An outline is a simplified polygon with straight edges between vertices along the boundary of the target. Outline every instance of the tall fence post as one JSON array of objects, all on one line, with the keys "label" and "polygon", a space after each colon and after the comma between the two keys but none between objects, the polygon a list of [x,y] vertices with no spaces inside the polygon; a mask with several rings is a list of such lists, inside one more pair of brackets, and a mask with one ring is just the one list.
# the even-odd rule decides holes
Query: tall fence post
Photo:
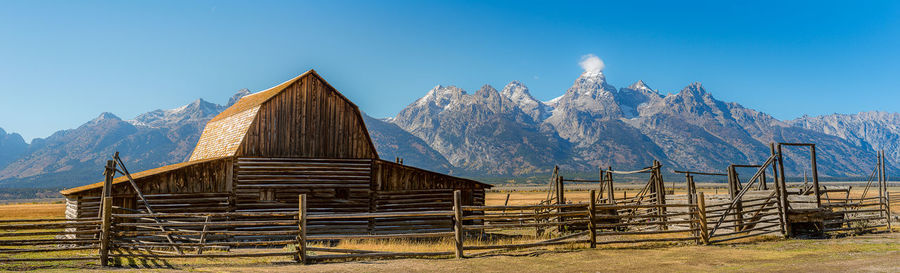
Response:
[{"label": "tall fence post", "polygon": [[666,206],[666,191],[663,179],[661,172],[661,164],[658,160],[654,160],[653,165],[654,167],[652,173],[656,178],[657,195],[656,196],[657,205],[663,205],[657,208],[657,212],[659,216],[658,220],[662,222],[660,225],[660,230],[668,230],[667,221],[668,223],[667,211]]},{"label": "tall fence post", "polygon": [[588,213],[589,219],[588,226],[590,234],[590,248],[596,248],[596,225],[595,221],[596,201],[596,194],[595,190],[590,190],[590,202],[588,205]]},{"label": "tall fence post", "polygon": [[453,195],[454,223],[455,247],[455,252],[456,258],[464,258],[463,247],[464,236],[462,223],[463,215],[461,205],[461,190],[455,190]]},{"label": "tall fence post", "polygon": [[613,183],[612,168],[610,167],[608,168],[609,172],[606,173],[607,179],[607,194],[608,204],[615,204],[614,187]]},{"label": "tall fence post", "polygon": [[815,144],[811,144],[810,148],[811,166],[812,177],[814,186],[814,192],[816,199],[817,208],[822,208],[821,199],[821,194],[819,186],[816,157],[816,149]]},{"label": "tall fence post", "polygon": [[793,232],[788,217],[788,211],[790,207],[790,204],[788,200],[788,194],[785,175],[784,170],[784,165],[782,149],[782,145],[779,143],[776,150],[777,155],[778,171],[778,182],[780,186],[782,202],[783,206],[782,208],[783,212],[782,216],[784,219],[785,237],[793,237]]},{"label": "tall fence post", "polygon": [[692,231],[691,234],[697,237],[696,244],[700,244],[701,240],[700,239],[699,222],[699,216],[696,216],[700,213],[695,206],[697,205],[697,192],[696,187],[693,181],[693,176],[689,173],[685,173],[685,177],[687,186],[688,204],[690,205],[694,205],[694,207],[689,207],[690,220],[695,220],[689,225]]},{"label": "tall fence post", "polygon": [[[557,186],[557,204],[560,205],[566,204],[564,192],[565,192],[564,180],[563,176],[559,176]],[[557,229],[559,233],[565,232],[566,227],[563,225],[559,225]],[[562,216],[558,216],[560,217],[555,217],[559,223],[565,222],[565,218]],[[561,214],[565,210],[561,207],[557,208],[557,212]]]},{"label": "tall fence post", "polygon": [[881,172],[883,184],[882,188],[884,192],[883,194],[883,198],[881,201],[885,210],[888,231],[892,233],[893,231],[891,221],[890,197],[890,193],[887,191],[888,185],[888,177],[886,174],[885,157],[884,150],[882,150],[880,159],[881,168],[882,172]]},{"label": "tall fence post", "polygon": [[101,227],[100,248],[99,252],[101,266],[108,266],[109,248],[109,244],[111,228],[111,219],[112,201],[112,197],[103,197],[101,216],[102,215]]},{"label": "tall fence post", "polygon": [[297,251],[297,257],[300,263],[307,264],[307,201],[306,194],[300,194],[298,201],[298,223],[299,233],[297,238],[298,242]]},{"label": "tall fence post", "polygon": [[699,222],[700,232],[700,236],[704,244],[709,245],[709,234],[707,225],[707,221],[705,203],[705,197],[703,192],[699,192],[697,200]]}]

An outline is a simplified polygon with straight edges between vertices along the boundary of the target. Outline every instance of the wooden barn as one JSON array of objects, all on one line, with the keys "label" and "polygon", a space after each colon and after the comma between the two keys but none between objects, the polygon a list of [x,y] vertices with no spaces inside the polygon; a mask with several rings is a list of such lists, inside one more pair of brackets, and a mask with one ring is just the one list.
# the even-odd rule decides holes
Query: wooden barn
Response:
[{"label": "wooden barn", "polygon": [[[463,190],[463,204],[484,205],[485,191],[490,185],[471,180],[446,175],[379,159],[357,106],[341,94],[314,71],[314,69],[270,89],[246,96],[208,122],[189,160],[184,162],[132,174],[139,189],[155,212],[231,212],[254,211],[297,211],[298,194],[307,194],[309,211],[313,214],[448,210],[452,208],[453,190]],[[61,191],[67,200],[66,218],[98,217],[101,192],[105,183],[101,182]],[[145,210],[128,178],[118,176],[112,183],[111,190],[114,206],[125,211]],[[415,223],[391,223],[391,219],[380,219],[376,223],[347,221],[323,223],[350,233],[373,233]],[[418,223],[418,229],[451,229],[451,223],[448,218]]]}]

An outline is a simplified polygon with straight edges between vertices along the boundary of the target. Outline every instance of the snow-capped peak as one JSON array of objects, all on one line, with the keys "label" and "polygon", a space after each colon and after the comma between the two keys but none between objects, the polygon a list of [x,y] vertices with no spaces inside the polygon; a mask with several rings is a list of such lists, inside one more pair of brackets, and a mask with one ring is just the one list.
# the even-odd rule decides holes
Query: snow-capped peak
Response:
[{"label": "snow-capped peak", "polygon": [[449,86],[445,87],[441,85],[438,85],[433,88],[423,97],[417,100],[415,103],[418,106],[424,106],[428,104],[432,104],[439,107],[444,107],[452,101],[466,94],[465,91],[455,86]]},{"label": "snow-capped peak", "polygon": [[189,119],[200,120],[213,117],[222,111],[225,107],[206,101],[201,98],[196,100],[189,104],[172,109],[162,110],[164,109],[156,110],[139,115],[133,120],[127,121],[134,125],[153,127],[162,127],[178,123]]},{"label": "snow-capped peak", "polygon": [[702,96],[706,94],[706,92],[702,85],[702,83],[698,82],[694,82],[684,88],[679,94],[686,95]]},{"label": "snow-capped peak", "polygon": [[105,120],[121,120],[119,117],[109,112],[103,112],[97,117],[89,122],[90,123],[98,123]]},{"label": "snow-capped peak", "polygon": [[245,89],[241,89],[234,94],[229,100],[225,107],[230,107],[242,98],[251,94],[251,93],[249,89],[243,88]]},{"label": "snow-capped peak", "polygon": [[641,90],[648,91],[652,91],[652,89],[648,86],[641,80],[638,81],[628,87],[628,89],[635,90]]},{"label": "snow-capped peak", "polygon": [[571,87],[567,90],[566,94],[571,96],[571,100],[580,97],[586,97],[595,98],[605,96],[610,96],[615,92],[615,88],[607,83],[604,75],[602,72],[590,71],[586,71],[577,78]]},{"label": "snow-capped peak", "polygon": [[537,106],[542,103],[537,100],[530,94],[529,89],[525,85],[518,81],[512,81],[504,87],[500,93],[507,98],[521,107],[527,107],[532,108]]}]

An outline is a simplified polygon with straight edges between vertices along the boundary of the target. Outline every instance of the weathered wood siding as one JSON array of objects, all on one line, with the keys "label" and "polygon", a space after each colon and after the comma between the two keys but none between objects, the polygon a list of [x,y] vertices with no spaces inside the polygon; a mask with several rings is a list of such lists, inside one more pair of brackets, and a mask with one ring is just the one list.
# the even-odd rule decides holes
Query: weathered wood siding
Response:
[{"label": "weathered wood siding", "polygon": [[370,140],[367,131],[357,107],[345,99],[335,90],[317,76],[311,74],[291,84],[283,91],[262,105],[237,154],[241,156],[321,158],[377,158],[375,149]]},{"label": "weathered wood siding", "polygon": [[78,218],[79,208],[80,204],[77,196],[67,196],[65,199],[66,202],[65,215],[67,219],[73,219]]},{"label": "weathered wood siding", "polygon": [[[453,204],[453,191],[462,190],[463,205],[484,205],[484,185],[474,181],[450,176],[382,160],[375,160],[373,166],[373,186],[376,190],[376,204],[375,211],[380,212],[440,211],[452,210]],[[376,219],[375,228],[375,233],[388,233],[408,230],[427,231],[447,231],[452,230],[452,217],[424,217],[420,219],[411,220],[400,218],[395,219],[387,218]]]},{"label": "weathered wood siding", "polygon": [[[228,174],[233,158],[223,158],[194,164],[148,176],[135,178],[135,181],[155,212],[194,212],[227,211],[228,207],[227,201],[229,196],[231,179]],[[113,184],[112,190],[113,206],[129,209],[143,209],[144,205],[136,195],[134,189],[128,181]],[[98,188],[68,196],[67,199],[78,200],[78,217],[97,217],[99,212],[100,198],[102,189]]]},{"label": "weathered wood siding", "polygon": [[[298,195],[306,193],[309,214],[320,214],[382,212],[442,211],[452,210],[453,190],[462,190],[464,205],[483,205],[485,185],[474,181],[445,175],[381,160],[366,159],[239,157],[203,162],[135,179],[155,212],[293,211],[298,211]],[[313,220],[308,223],[310,234],[382,234],[415,231],[447,231],[452,229],[451,217],[421,217],[416,219],[402,218],[353,219],[320,221]],[[98,217],[100,189],[67,196],[67,214],[79,217]],[[144,210],[144,205],[135,194],[129,182],[113,184],[113,206],[129,209]],[[296,225],[266,226],[265,230],[296,230]],[[263,217],[255,220],[277,220]]]},{"label": "weathered wood siding", "polygon": [[[365,213],[370,211],[369,207],[371,196],[371,159],[314,159],[292,158],[239,158],[235,166],[236,211],[298,211],[298,195],[306,193],[309,214],[356,213]],[[358,220],[348,220],[320,221],[311,220],[308,224],[311,233],[367,233],[369,224],[366,219]],[[274,198],[267,201],[266,192],[272,192]],[[296,226],[283,227],[293,230]]]},{"label": "weathered wood siding", "polygon": [[483,189],[487,186],[476,181],[451,176],[421,169],[383,160],[376,160],[373,168],[375,172],[377,186],[376,188],[380,191],[425,190],[430,189]]},{"label": "weathered wood siding", "polygon": [[[377,193],[376,207],[376,211],[381,212],[403,212],[426,211],[448,211],[453,209],[453,189],[430,189],[428,190],[411,190],[385,191]],[[380,218],[376,219],[375,234],[392,233],[411,230],[422,231],[447,231],[452,230],[452,217],[447,216],[443,217],[419,217],[414,220],[407,218]]]}]

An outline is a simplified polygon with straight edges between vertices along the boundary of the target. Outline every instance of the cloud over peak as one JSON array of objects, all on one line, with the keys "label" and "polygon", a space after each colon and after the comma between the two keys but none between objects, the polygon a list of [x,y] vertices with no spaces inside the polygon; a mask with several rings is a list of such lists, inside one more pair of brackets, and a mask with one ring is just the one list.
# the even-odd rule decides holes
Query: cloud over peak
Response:
[{"label": "cloud over peak", "polygon": [[602,73],[603,69],[605,68],[605,64],[600,58],[593,54],[588,54],[581,57],[579,64],[583,69],[585,73],[592,74],[598,74]]}]

